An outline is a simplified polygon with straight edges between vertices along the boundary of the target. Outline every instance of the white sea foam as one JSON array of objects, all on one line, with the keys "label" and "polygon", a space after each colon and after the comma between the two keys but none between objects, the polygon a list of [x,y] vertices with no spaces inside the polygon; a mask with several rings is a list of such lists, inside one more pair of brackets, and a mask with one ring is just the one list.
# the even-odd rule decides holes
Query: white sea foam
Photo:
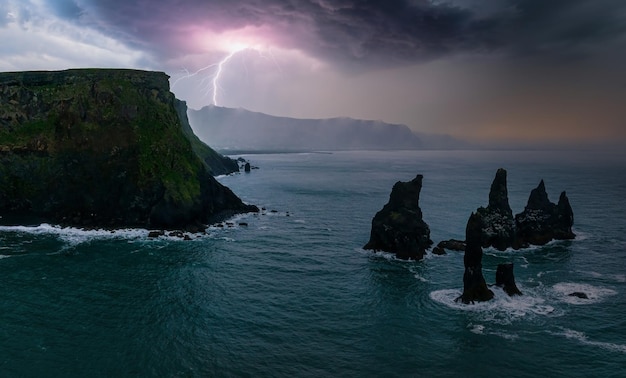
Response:
[{"label": "white sea foam", "polygon": [[410,269],[409,267],[409,272],[410,270],[412,274],[413,273],[415,278],[422,282],[429,282],[429,280],[422,275],[421,272],[416,271],[417,266],[415,266],[416,268],[411,267]]},{"label": "white sea foam", "polygon": [[520,290],[525,294],[521,296],[508,296],[500,287],[493,287],[489,288],[494,292],[494,298],[486,302],[477,302],[473,304],[465,304],[455,301],[462,293],[462,289],[447,289],[434,291],[430,293],[430,298],[435,301],[455,310],[464,311],[479,314],[482,320],[500,324],[509,324],[514,321],[529,317],[542,316],[559,316],[563,313],[557,310],[537,294],[520,286]]},{"label": "white sea foam", "polygon": [[478,324],[470,324],[469,323],[468,328],[470,328],[470,332],[477,334],[483,334],[485,329],[485,326]]},{"label": "white sea foam", "polygon": [[70,244],[78,244],[95,239],[111,239],[116,238],[131,239],[135,239],[147,236],[149,230],[141,229],[130,229],[108,230],[101,229],[87,230],[71,227],[62,227],[45,223],[36,226],[0,226],[0,232],[12,232],[36,235],[53,235]]},{"label": "white sea foam", "polygon": [[578,341],[583,344],[593,346],[599,347],[606,350],[624,353],[626,353],[626,345],[622,344],[618,344],[598,341],[589,340],[588,336],[583,332],[565,328],[563,328],[563,332],[557,333],[551,333],[553,334],[563,336],[569,339],[572,339]]},{"label": "white sea foam", "polygon": [[467,327],[469,330],[471,332],[478,335],[492,335],[500,337],[509,340],[515,340],[519,338],[519,336],[515,334],[511,334],[500,331],[493,331],[489,329],[485,326],[481,324],[476,324],[470,323]]},{"label": "white sea foam", "polygon": [[576,272],[581,273],[589,275],[595,278],[599,278],[616,282],[622,283],[626,282],[626,275],[622,274],[603,274],[598,272],[592,271],[578,271]]},{"label": "white sea foam", "polygon": [[[608,288],[595,286],[588,284],[581,283],[561,282],[563,283],[558,283],[552,286],[552,290],[559,300],[567,303],[576,305],[597,303],[603,301],[606,297],[618,294],[615,290]],[[587,299],[569,295],[576,292],[587,294]]]},{"label": "white sea foam", "polygon": [[13,257],[13,255],[0,255],[0,259],[4,259],[6,258]]},{"label": "white sea foam", "polygon": [[591,237],[591,234],[588,233],[577,229],[572,229],[572,231],[576,236],[574,240],[579,241],[589,239],[587,238]]}]

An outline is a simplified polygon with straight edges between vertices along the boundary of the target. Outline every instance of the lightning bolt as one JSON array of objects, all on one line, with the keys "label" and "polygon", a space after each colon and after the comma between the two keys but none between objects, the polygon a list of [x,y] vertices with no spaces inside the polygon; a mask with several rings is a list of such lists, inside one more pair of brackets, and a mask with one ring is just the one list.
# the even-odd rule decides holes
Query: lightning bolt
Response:
[{"label": "lightning bolt", "polygon": [[207,96],[211,98],[213,106],[218,106],[218,96],[219,92],[222,88],[219,83],[222,74],[227,63],[236,55],[248,50],[252,50],[258,53],[261,58],[271,60],[277,68],[282,71],[270,50],[270,57],[265,56],[259,49],[248,46],[245,46],[234,49],[220,61],[201,68],[191,74],[187,69],[183,69],[184,74],[173,82],[172,88],[180,81],[184,79],[189,79],[199,75],[208,70],[213,69],[215,71],[210,75],[204,77],[200,82]]},{"label": "lightning bolt", "polygon": [[245,47],[238,50],[234,50],[223,59],[217,64],[217,68],[212,80],[213,88],[213,93],[212,98],[214,106],[218,106],[217,101],[217,97],[218,91],[220,87],[218,82],[223,70],[224,65],[230,60],[231,60],[234,55],[249,48]]}]

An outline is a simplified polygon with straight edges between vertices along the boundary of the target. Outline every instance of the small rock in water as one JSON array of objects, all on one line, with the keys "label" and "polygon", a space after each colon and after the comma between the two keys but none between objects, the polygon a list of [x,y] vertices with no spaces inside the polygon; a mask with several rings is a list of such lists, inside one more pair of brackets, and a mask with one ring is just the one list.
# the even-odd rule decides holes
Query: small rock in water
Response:
[{"label": "small rock in water", "polygon": [[248,223],[244,222],[240,222],[239,225],[240,226],[248,226]]},{"label": "small rock in water", "polygon": [[582,292],[575,292],[568,294],[568,296],[577,297],[583,299],[589,299],[586,293]]}]

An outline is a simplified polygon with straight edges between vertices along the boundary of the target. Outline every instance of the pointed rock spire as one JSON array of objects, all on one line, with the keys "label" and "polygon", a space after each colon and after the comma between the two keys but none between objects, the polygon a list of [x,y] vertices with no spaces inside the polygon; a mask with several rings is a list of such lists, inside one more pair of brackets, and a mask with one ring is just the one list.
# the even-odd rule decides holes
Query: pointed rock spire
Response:
[{"label": "pointed rock spire", "polygon": [[504,168],[499,168],[496,173],[496,175],[491,185],[489,196],[489,202],[488,209],[500,212],[506,215],[512,216],[512,211],[509,204],[508,200],[507,179],[507,172]]},{"label": "pointed rock spire", "polygon": [[507,180],[507,173],[505,169],[501,168],[496,172],[496,175],[491,185],[489,196],[489,204],[486,208],[482,207],[477,209],[476,214],[479,221],[481,233],[482,247],[493,247],[501,250],[505,250],[513,245],[515,232],[513,215],[508,201]]},{"label": "pointed rock spire", "polygon": [[487,286],[482,271],[482,257],[483,253],[481,245],[482,236],[482,221],[480,216],[476,213],[472,213],[466,225],[466,245],[464,257],[464,269],[463,283],[464,287],[462,295],[455,301],[461,301],[466,304],[472,303],[476,301],[487,301],[493,298],[494,294]]},{"label": "pointed rock spire", "polygon": [[549,208],[555,204],[551,203],[548,197],[543,179],[542,179],[537,187],[531,191],[526,207],[527,209],[536,210],[545,210]]}]

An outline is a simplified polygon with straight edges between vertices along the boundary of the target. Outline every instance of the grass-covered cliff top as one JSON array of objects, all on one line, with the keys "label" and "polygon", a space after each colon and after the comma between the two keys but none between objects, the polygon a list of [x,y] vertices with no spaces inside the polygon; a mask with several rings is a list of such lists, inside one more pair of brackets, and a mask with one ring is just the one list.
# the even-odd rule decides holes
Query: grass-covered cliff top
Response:
[{"label": "grass-covered cliff top", "polygon": [[[18,206],[57,206],[60,200],[53,203],[37,196],[45,196],[45,185],[58,190],[59,198],[66,198],[59,193],[64,190],[75,190],[84,195],[85,208],[92,209],[94,203],[104,201],[101,197],[112,196],[121,184],[124,188],[119,194],[123,199],[121,206],[134,206],[131,196],[140,197],[140,207],[149,208],[162,200],[175,207],[198,207],[202,201],[202,182],[198,179],[205,171],[203,161],[196,155],[188,138],[183,131],[180,108],[181,104],[169,90],[168,77],[165,73],[122,69],[73,69],[64,71],[0,72],[0,209]],[[13,200],[16,196],[23,201],[18,204]],[[106,192],[101,188],[116,185]],[[27,177],[34,174],[37,180]]]}]

